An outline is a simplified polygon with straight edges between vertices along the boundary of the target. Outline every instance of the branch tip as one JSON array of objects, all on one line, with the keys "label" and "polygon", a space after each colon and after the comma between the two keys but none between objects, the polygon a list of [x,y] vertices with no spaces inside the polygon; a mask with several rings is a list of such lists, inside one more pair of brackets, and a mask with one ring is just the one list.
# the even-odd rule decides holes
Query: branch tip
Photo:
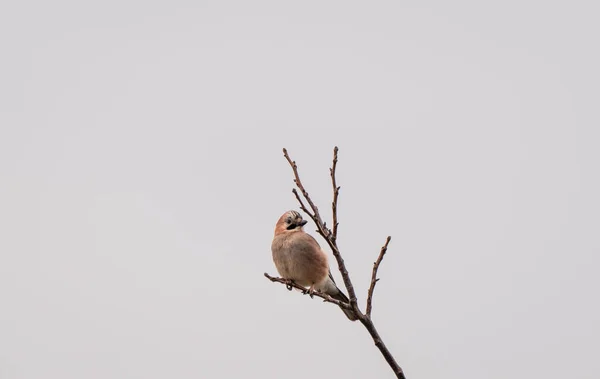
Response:
[{"label": "branch tip", "polygon": [[373,263],[373,267],[370,288],[369,286],[368,292],[366,309],[366,313],[367,317],[371,317],[372,307],[372,300],[376,283],[380,280],[377,276],[377,272],[385,254],[387,250],[389,243],[391,240],[391,236],[388,236],[384,244],[381,249],[377,260]]}]

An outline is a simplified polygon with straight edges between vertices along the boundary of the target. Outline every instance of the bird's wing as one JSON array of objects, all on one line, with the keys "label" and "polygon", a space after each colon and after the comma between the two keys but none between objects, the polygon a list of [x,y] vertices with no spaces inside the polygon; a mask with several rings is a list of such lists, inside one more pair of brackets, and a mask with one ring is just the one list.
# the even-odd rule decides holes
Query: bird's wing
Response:
[{"label": "bird's wing", "polygon": [[[308,241],[310,241],[310,243],[316,245],[317,248],[321,250],[320,246],[314,237],[307,233],[304,233],[307,238],[305,239]],[[333,276],[332,275],[330,267],[328,273],[329,277],[334,284],[336,283]]]},{"label": "bird's wing", "polygon": [[[314,249],[318,250],[316,251],[322,251],[324,255],[325,254],[326,254],[320,247],[320,246],[316,240],[313,236],[307,233],[304,232],[297,237],[301,238],[309,245]],[[328,275],[332,282],[337,286],[333,276],[332,275],[331,270],[329,267]]]},{"label": "bird's wing", "polygon": [[333,275],[332,277],[331,269],[329,269],[329,277],[334,284],[335,284],[335,281]]}]

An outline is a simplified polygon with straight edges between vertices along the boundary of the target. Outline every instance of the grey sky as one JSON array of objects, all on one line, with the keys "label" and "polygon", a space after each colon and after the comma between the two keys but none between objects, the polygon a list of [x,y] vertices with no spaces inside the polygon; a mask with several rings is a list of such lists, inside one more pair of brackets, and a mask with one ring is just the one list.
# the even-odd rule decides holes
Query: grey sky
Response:
[{"label": "grey sky", "polygon": [[280,150],[285,146],[298,162],[307,188],[328,218],[331,191],[328,173],[333,145],[340,146],[340,246],[364,307],[371,266],[387,234],[394,238],[381,269],[373,316],[387,344],[410,378],[596,378],[600,368],[600,307],[598,303],[600,236],[600,169],[598,7],[594,2],[503,1],[492,4],[481,2],[196,2],[108,1],[92,3],[60,1],[3,2],[0,11],[0,379],[161,378],[385,378],[393,376],[361,325],[347,321],[338,309],[268,282],[261,273],[276,274],[269,250],[273,227],[281,212],[298,208],[291,191],[293,178]]}]

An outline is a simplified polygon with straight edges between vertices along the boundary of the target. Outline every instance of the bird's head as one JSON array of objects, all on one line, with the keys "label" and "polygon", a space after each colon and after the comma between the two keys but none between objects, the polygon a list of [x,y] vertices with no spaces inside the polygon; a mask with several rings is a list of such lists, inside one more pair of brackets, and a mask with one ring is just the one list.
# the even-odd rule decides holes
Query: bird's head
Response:
[{"label": "bird's head", "polygon": [[300,213],[291,209],[290,211],[284,213],[279,219],[276,225],[275,230],[275,235],[292,232],[293,231],[299,231],[303,230],[303,226],[308,222],[303,219]]}]

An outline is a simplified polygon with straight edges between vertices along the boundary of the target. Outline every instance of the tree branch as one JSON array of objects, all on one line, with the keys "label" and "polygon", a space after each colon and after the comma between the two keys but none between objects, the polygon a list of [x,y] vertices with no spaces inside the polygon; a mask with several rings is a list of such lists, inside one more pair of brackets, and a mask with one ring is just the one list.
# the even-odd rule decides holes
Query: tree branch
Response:
[{"label": "tree branch", "polygon": [[334,149],[333,161],[332,166],[330,169],[330,175],[332,180],[333,192],[332,212],[333,224],[333,229],[332,238],[335,243],[337,239],[337,232],[339,224],[337,218],[337,206],[338,198],[340,187],[336,183],[336,169],[338,158],[337,159],[338,149],[337,145]]},{"label": "tree branch", "polygon": [[331,232],[325,228],[321,229],[323,223],[319,214],[318,209],[312,201],[309,196],[307,192],[304,188],[299,177],[297,166],[295,161],[292,161],[288,154],[286,149],[284,147],[283,152],[286,159],[292,168],[295,177],[294,182],[302,194],[309,204],[314,214],[309,212],[302,202],[298,194],[294,189],[293,191],[295,195],[301,206],[301,209],[310,216],[320,229],[319,228],[319,232],[327,235]]},{"label": "tree branch", "polygon": [[[309,294],[309,291],[303,286],[299,285],[292,281],[277,277],[273,277],[266,273],[263,275],[272,282],[278,282],[286,285],[287,289],[290,290],[293,288],[300,290],[304,294]],[[329,295],[325,293],[318,291],[314,291],[312,294],[317,297],[322,298],[324,302],[334,303],[342,308],[351,310],[352,309],[349,303],[344,302],[333,298]]]},{"label": "tree branch", "polygon": [[[300,203],[302,210],[309,215],[317,227],[317,231],[326,241],[330,247],[335,258],[338,264],[338,268],[341,274],[350,299],[350,303],[356,312],[361,312],[358,308],[356,295],[350,278],[343,259],[340,253],[335,240],[332,237],[332,231],[327,228],[324,222],[323,222],[316,206],[305,189],[300,179],[296,162],[291,159],[285,147],[283,150],[284,156],[290,165],[293,171],[295,177],[294,182],[310,206],[313,213],[310,213],[306,208],[300,199],[299,195],[295,193],[296,197]],[[335,156],[337,157],[337,152]]]},{"label": "tree branch", "polygon": [[[335,146],[334,150],[332,167],[330,169],[333,191],[332,210],[333,214],[333,231],[327,228],[320,215],[317,207],[311,199],[300,179],[296,162],[289,157],[287,150],[283,148],[283,154],[293,170],[295,184],[302,196],[294,188],[292,191],[300,205],[301,210],[311,218],[317,227],[317,232],[325,239],[338,263],[338,267],[349,295],[349,303],[342,302],[324,293],[317,291],[312,294],[326,301],[337,305],[344,309],[349,309],[354,311],[357,317],[367,330],[386,361],[393,371],[397,378],[405,379],[403,371],[383,342],[371,318],[372,300],[377,279],[377,272],[385,254],[391,238],[388,236],[373,267],[371,282],[368,292],[366,313],[362,313],[358,306],[355,290],[336,242],[338,229],[337,204],[340,188],[336,182],[336,172],[338,153],[338,148]],[[306,288],[283,278],[272,277],[265,273],[265,277],[274,282],[284,283],[290,291],[293,287],[300,290],[305,294],[309,292]],[[305,207],[302,197],[306,200],[310,208]]]},{"label": "tree branch", "polygon": [[402,369],[395,360],[385,344],[383,342],[371,319],[361,314],[359,318],[361,322],[365,327],[371,336],[374,342],[375,346],[379,349],[383,356],[386,361],[393,371],[397,378],[402,379],[406,379]]},{"label": "tree branch", "polygon": [[369,286],[367,301],[366,310],[366,314],[370,319],[372,308],[372,301],[374,290],[376,284],[379,279],[377,279],[377,272],[385,254],[387,250],[388,245],[391,239],[391,236],[388,236],[384,245],[381,249],[380,253],[376,261],[374,262],[370,287]]}]

